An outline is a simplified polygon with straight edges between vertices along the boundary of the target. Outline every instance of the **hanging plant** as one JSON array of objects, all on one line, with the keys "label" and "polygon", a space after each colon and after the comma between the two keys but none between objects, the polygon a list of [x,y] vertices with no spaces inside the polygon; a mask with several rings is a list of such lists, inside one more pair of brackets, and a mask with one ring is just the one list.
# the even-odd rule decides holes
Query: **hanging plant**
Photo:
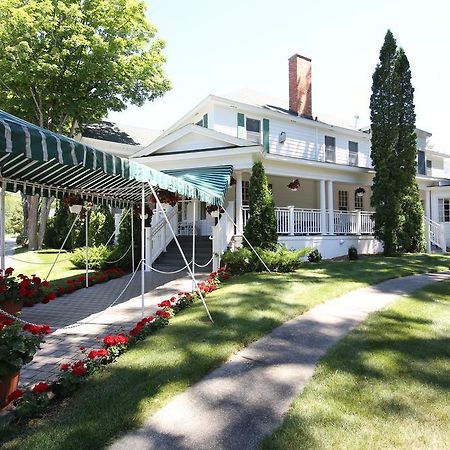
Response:
[{"label": "hanging plant", "polygon": [[362,197],[364,195],[365,191],[365,189],[361,187],[360,187],[355,190],[355,193],[357,197]]},{"label": "hanging plant", "polygon": [[161,203],[164,204],[168,204],[171,206],[175,206],[177,203],[179,198],[178,197],[177,193],[174,193],[164,189],[159,189],[161,190],[158,190],[157,194]]},{"label": "hanging plant", "polygon": [[[151,207],[150,209],[150,206],[146,204],[144,207],[145,214],[144,215],[144,219],[151,219],[153,214],[153,211]],[[135,204],[133,208],[134,215],[140,218],[141,218],[142,209],[142,205],[140,204]]]},{"label": "hanging plant", "polygon": [[292,191],[297,191],[301,186],[301,185],[298,179],[295,179],[286,186]]},{"label": "hanging plant", "polygon": [[236,180],[232,175],[230,178],[230,186],[236,185]]},{"label": "hanging plant", "polygon": [[215,205],[207,205],[206,208],[206,212],[213,217],[218,217],[225,212],[223,208],[221,206]]},{"label": "hanging plant", "polygon": [[63,200],[66,205],[68,205],[70,212],[78,214],[81,212],[84,204],[84,201],[79,194],[71,194],[63,197]]}]

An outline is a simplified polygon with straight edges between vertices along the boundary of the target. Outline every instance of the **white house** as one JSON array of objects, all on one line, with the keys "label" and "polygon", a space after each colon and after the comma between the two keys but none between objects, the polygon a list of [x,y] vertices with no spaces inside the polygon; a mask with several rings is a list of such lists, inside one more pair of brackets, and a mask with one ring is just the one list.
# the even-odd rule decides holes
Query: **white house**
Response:
[{"label": "white house", "polygon": [[[199,203],[195,209],[197,234],[211,235],[211,226],[215,225],[213,234],[217,237],[215,247],[218,252],[235,243],[240,243],[242,232],[248,218],[248,183],[253,163],[259,159],[263,162],[275,200],[279,241],[289,248],[317,247],[325,258],[347,254],[349,246],[356,246],[360,253],[382,252],[381,244],[373,237],[373,211],[370,200],[373,172],[370,155],[370,130],[354,129],[325,122],[314,116],[312,106],[311,60],[296,54],[289,59],[289,103],[285,104],[247,89],[225,97],[211,95],[206,98],[147,146],[138,150],[132,157],[161,171],[182,169],[186,170],[231,165],[236,183],[229,188],[225,206],[232,219],[223,214],[218,225],[206,212],[206,205]],[[445,229],[450,223],[450,186],[450,155],[427,149],[427,141],[432,134],[417,129],[418,163],[417,179],[425,207],[427,228],[430,238],[429,249],[432,244],[444,252],[450,241],[445,242]],[[193,201],[181,200],[178,206],[178,220],[180,224],[193,224]],[[286,186],[294,180],[299,180],[301,186],[296,192]]]}]

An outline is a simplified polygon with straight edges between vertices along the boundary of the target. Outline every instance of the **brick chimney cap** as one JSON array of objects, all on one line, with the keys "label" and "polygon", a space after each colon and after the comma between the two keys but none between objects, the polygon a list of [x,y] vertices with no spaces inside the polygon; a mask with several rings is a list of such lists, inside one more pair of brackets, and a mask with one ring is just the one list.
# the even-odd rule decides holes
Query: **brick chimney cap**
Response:
[{"label": "brick chimney cap", "polygon": [[304,56],[297,53],[293,55],[288,59],[298,58],[303,59],[309,62],[310,62],[313,60],[309,58]]}]

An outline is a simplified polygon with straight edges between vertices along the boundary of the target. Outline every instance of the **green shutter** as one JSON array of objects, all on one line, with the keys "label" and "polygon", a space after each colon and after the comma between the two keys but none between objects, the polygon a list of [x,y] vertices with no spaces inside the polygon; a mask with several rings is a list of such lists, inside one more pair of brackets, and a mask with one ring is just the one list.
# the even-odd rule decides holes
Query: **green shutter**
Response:
[{"label": "green shutter", "polygon": [[206,114],[208,113],[204,114],[203,119],[203,127],[208,128],[208,114]]},{"label": "green shutter", "polygon": [[263,119],[263,146],[266,152],[269,152],[269,120],[267,119]]},{"label": "green shutter", "polygon": [[245,118],[244,114],[242,113],[237,113],[237,137],[245,139],[246,137]]}]

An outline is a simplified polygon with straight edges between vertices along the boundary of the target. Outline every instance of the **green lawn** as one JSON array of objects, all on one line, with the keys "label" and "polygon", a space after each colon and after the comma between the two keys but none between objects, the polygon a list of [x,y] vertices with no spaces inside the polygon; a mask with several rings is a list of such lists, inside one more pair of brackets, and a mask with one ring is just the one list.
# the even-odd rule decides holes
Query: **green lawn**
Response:
[{"label": "green lawn", "polygon": [[[33,251],[19,248],[15,250],[14,256],[12,254],[13,262],[14,274],[17,275],[22,273],[29,276],[34,274],[44,279],[47,275],[52,263],[57,256],[58,250],[54,249],[49,249]],[[86,273],[83,269],[76,269],[68,259],[69,253],[63,250],[48,279],[50,281],[54,281]]]},{"label": "green lawn", "polygon": [[280,429],[263,443],[264,449],[423,449],[450,449],[450,281],[443,281],[396,302],[393,306],[374,314],[330,351],[318,367],[316,373],[304,391],[292,405]]},{"label": "green lawn", "polygon": [[[346,292],[397,276],[403,276],[418,272],[447,270],[450,263],[450,257],[441,255],[417,255],[398,258],[371,257],[358,261],[326,262],[316,265],[307,265],[293,274],[252,274],[236,277],[219,290],[209,296],[207,301],[216,324],[210,325],[202,306],[198,304],[175,317],[169,326],[137,345],[101,374],[94,377],[68,401],[57,405],[43,418],[33,421],[26,427],[21,426],[0,432],[6,448],[27,449],[96,449],[104,447],[116,437],[137,426],[176,395],[226,360],[232,354],[285,321],[328,299]],[[12,438],[14,432],[18,433],[16,437]]]}]

